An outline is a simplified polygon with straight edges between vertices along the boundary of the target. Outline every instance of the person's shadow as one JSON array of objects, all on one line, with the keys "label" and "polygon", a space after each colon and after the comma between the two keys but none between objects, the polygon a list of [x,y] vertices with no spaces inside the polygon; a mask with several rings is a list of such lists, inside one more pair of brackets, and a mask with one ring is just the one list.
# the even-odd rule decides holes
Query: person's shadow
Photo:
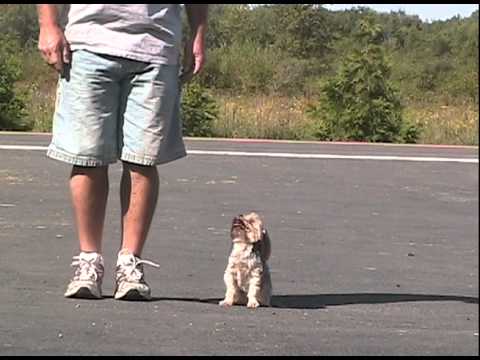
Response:
[{"label": "person's shadow", "polygon": [[[331,306],[337,306],[355,304],[377,304],[402,302],[435,301],[455,301],[467,303],[478,304],[478,298],[474,297],[447,295],[406,294],[384,293],[353,293],[349,294],[310,294],[288,295],[272,295],[271,308],[300,309],[322,309]],[[171,297],[154,297],[151,301],[175,301],[192,302],[212,304],[218,304],[223,298],[193,298]]]}]

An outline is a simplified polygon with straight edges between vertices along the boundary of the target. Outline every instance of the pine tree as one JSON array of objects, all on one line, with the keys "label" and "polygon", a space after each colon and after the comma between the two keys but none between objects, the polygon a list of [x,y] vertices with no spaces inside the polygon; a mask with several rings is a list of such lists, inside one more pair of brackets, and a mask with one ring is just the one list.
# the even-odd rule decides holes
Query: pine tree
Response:
[{"label": "pine tree", "polygon": [[[358,45],[341,65],[337,74],[326,82],[323,88],[324,98],[319,109],[314,109],[313,114],[317,116],[324,116],[318,130],[318,136],[323,139],[380,142],[412,141],[412,136],[417,137],[411,128],[405,131],[402,116],[402,106],[399,96],[390,83],[390,68],[385,56],[382,45],[383,39],[383,32],[381,27],[367,19],[360,22],[359,28],[355,36]],[[409,134],[409,139],[403,139],[405,133]]]}]

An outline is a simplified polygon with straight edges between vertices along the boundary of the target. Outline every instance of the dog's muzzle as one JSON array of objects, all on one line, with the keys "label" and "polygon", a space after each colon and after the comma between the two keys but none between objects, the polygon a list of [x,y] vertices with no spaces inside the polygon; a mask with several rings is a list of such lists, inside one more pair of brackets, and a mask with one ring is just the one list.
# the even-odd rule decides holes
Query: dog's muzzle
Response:
[{"label": "dog's muzzle", "polygon": [[241,227],[239,228],[245,229],[245,224],[241,217],[235,217],[232,222],[232,227]]}]

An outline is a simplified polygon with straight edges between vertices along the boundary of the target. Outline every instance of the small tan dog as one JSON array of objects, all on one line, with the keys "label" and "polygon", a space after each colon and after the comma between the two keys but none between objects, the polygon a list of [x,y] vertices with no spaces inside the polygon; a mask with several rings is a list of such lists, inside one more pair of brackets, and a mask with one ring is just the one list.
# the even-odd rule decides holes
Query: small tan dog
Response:
[{"label": "small tan dog", "polygon": [[224,275],[224,280],[226,287],[226,292],[224,300],[220,301],[220,306],[231,306],[235,304],[246,305],[250,308],[256,308],[260,306],[270,306],[270,302],[272,293],[272,287],[270,273],[267,261],[271,252],[270,238],[259,215],[252,211],[251,213],[240,215],[234,218],[232,223],[231,230],[232,247],[227,266]]}]

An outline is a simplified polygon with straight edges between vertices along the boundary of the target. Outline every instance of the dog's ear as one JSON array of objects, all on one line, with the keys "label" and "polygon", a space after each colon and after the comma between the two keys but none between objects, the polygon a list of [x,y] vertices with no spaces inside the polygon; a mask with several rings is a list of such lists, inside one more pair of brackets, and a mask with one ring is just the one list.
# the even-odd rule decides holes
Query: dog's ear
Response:
[{"label": "dog's ear", "polygon": [[269,235],[266,229],[262,227],[262,235],[261,239],[258,243],[260,250],[260,255],[263,262],[267,261],[269,259],[271,252],[271,243]]}]

